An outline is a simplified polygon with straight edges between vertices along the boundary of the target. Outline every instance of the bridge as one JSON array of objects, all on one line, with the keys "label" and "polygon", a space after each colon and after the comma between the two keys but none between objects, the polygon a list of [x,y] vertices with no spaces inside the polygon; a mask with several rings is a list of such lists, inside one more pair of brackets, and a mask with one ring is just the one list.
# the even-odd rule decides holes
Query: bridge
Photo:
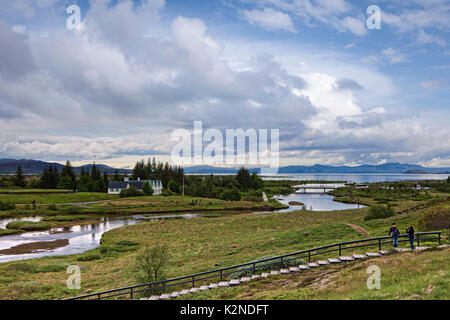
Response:
[{"label": "bridge", "polygon": [[[333,186],[319,185],[310,186],[312,185],[298,185],[292,187],[297,191],[294,193],[307,194],[326,194],[326,192],[336,189],[340,187]],[[307,192],[307,190],[313,190],[313,192]]]},{"label": "bridge", "polygon": [[[387,250],[382,250],[383,244],[392,247],[392,237],[381,237],[343,242],[305,250],[228,267],[146,284],[137,285],[74,297],[65,300],[72,300],[85,299],[96,300],[126,297],[133,300],[138,295],[151,292],[157,294],[145,300],[169,299],[188,294],[223,287],[234,286],[255,279],[272,275],[287,274],[321,266],[338,263],[346,263],[365,258],[376,257],[391,253]],[[449,247],[449,245],[441,246],[441,231],[434,232],[416,233],[417,250],[424,250],[431,247],[420,247],[420,241],[438,241],[439,248]],[[379,251],[343,256],[344,251],[370,247],[376,247]],[[321,255],[327,255],[331,253],[338,253],[338,257],[319,260],[314,258]],[[401,235],[398,243],[409,242],[408,235]],[[411,250],[404,248],[395,248],[400,252]],[[277,267],[283,269],[279,270],[266,271]],[[211,279],[216,279],[217,283],[211,283]],[[249,275],[241,277],[245,273]],[[177,287],[178,291],[173,290]]]}]

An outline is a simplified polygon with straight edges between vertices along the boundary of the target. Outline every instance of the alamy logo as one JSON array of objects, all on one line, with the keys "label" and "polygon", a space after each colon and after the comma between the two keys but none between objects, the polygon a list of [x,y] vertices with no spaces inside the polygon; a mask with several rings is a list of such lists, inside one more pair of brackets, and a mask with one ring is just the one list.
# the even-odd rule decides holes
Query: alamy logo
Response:
[{"label": "alamy logo", "polygon": [[202,121],[195,121],[193,136],[188,129],[176,129],[171,136],[171,141],[178,142],[173,148],[171,154],[172,161],[181,165],[197,165],[204,164],[208,165],[243,166],[261,166],[261,174],[273,174],[278,172],[279,164],[279,129],[270,129],[270,149],[269,146],[269,133],[268,129],[225,129],[225,140],[221,130],[210,128],[203,132],[203,125]]},{"label": "alamy logo", "polygon": [[381,289],[381,271],[379,267],[375,265],[372,265],[368,267],[366,272],[371,275],[367,280],[367,288],[370,290],[376,289],[379,290]]},{"label": "alamy logo", "polygon": [[75,265],[69,265],[67,269],[66,274],[71,274],[66,281],[67,288],[73,290],[77,289],[81,289],[81,271],[79,266]]},{"label": "alamy logo", "polygon": [[370,15],[367,20],[366,24],[368,29],[371,30],[377,29],[377,30],[381,29],[381,10],[379,6],[375,5],[370,5],[367,9],[367,14]]},{"label": "alamy logo", "polygon": [[70,15],[66,21],[66,25],[69,30],[80,29],[81,27],[81,10],[79,6],[75,5],[71,5],[66,9],[66,13]]}]

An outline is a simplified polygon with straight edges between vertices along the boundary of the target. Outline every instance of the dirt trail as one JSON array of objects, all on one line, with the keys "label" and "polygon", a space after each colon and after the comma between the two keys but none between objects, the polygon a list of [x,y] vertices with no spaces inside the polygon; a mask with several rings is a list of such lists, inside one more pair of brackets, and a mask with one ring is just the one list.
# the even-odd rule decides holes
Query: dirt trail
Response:
[{"label": "dirt trail", "polygon": [[351,227],[355,230],[362,234],[367,235],[371,234],[367,230],[360,226],[353,224],[347,223],[345,224]]}]

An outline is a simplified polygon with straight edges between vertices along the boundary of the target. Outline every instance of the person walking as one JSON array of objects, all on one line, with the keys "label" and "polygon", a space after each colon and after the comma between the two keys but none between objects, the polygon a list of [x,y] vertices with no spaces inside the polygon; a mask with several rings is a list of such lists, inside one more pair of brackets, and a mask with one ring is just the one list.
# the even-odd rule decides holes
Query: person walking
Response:
[{"label": "person walking", "polygon": [[406,229],[406,233],[408,234],[408,238],[411,246],[411,250],[413,250],[415,249],[414,244],[414,237],[415,231],[413,227],[414,226],[408,226],[410,227]]},{"label": "person walking", "polygon": [[392,233],[393,243],[394,248],[397,248],[398,244],[398,239],[400,235],[400,232],[395,223],[393,223],[389,231],[389,235],[391,235]]}]

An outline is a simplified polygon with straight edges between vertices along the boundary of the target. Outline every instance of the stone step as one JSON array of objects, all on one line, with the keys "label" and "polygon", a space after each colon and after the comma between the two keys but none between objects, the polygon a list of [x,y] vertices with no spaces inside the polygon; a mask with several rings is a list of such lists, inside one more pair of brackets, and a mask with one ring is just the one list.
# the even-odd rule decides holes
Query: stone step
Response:
[{"label": "stone step", "polygon": [[369,257],[380,257],[381,255],[380,253],[376,252],[368,252],[365,254]]},{"label": "stone step", "polygon": [[262,277],[260,276],[262,275],[257,274],[255,276],[254,274],[251,278],[251,280],[257,279]]},{"label": "stone step", "polygon": [[160,300],[160,296],[150,296],[152,297],[148,298],[148,300]]},{"label": "stone step", "polygon": [[180,292],[175,292],[171,293],[170,297],[171,295],[171,298],[175,298],[179,296],[180,296]]},{"label": "stone step", "polygon": [[438,246],[438,248],[446,248],[450,247],[450,245],[442,245]]},{"label": "stone step", "polygon": [[182,290],[180,293],[180,295],[185,295],[190,293],[190,290],[184,289],[186,290]]},{"label": "stone step", "polygon": [[422,247],[418,246],[420,247],[415,247],[415,250],[426,250],[431,248],[429,247]]},{"label": "stone step", "polygon": [[407,248],[395,248],[394,250],[398,252],[404,252],[411,251],[411,249]]},{"label": "stone step", "polygon": [[249,277],[243,277],[239,280],[242,282],[247,282],[251,280],[251,278]]},{"label": "stone step", "polygon": [[340,263],[343,262],[339,259],[335,258],[331,258],[327,260],[332,264]]},{"label": "stone step", "polygon": [[272,270],[270,273],[270,275],[279,275],[280,273],[280,271],[276,270]]},{"label": "stone step", "polygon": [[353,254],[353,258],[358,259],[362,259],[367,258],[367,255],[365,254]]},{"label": "stone step", "polygon": [[218,286],[221,287],[226,287],[230,286],[230,282],[226,281],[223,281],[219,283]]},{"label": "stone step", "polygon": [[201,291],[205,291],[210,289],[209,286],[202,286],[198,289]]},{"label": "stone step", "polygon": [[348,262],[356,260],[351,256],[340,256],[339,259],[344,262]]},{"label": "stone step", "polygon": [[314,262],[310,263],[307,265],[311,268],[315,268],[320,266],[318,263]]},{"label": "stone step", "polygon": [[280,272],[280,274],[289,274],[290,272],[290,270],[288,269],[281,269]]},{"label": "stone step", "polygon": [[209,288],[212,289],[218,288],[218,284],[213,283],[209,285]]},{"label": "stone step", "polygon": [[148,298],[141,298],[138,300],[151,300]]},{"label": "stone step", "polygon": [[301,270],[297,267],[290,267],[290,272],[298,272]]},{"label": "stone step", "polygon": [[261,276],[262,277],[266,278],[267,277],[271,274],[268,273],[262,273]]},{"label": "stone step", "polygon": [[161,301],[162,300],[166,300],[171,298],[170,294],[164,294],[160,296]]},{"label": "stone step", "polygon": [[188,291],[191,293],[195,293],[199,291],[199,288],[192,288]]},{"label": "stone step", "polygon": [[327,265],[331,263],[327,260],[319,260],[317,263],[322,266],[323,265]]},{"label": "stone step", "polygon": [[387,255],[390,254],[390,250],[380,250],[379,252],[383,255]]},{"label": "stone step", "polygon": [[299,269],[301,270],[305,270],[311,268],[307,265],[299,265]]},{"label": "stone step", "polygon": [[241,281],[239,280],[231,280],[229,283],[230,286],[237,286],[241,284]]}]

